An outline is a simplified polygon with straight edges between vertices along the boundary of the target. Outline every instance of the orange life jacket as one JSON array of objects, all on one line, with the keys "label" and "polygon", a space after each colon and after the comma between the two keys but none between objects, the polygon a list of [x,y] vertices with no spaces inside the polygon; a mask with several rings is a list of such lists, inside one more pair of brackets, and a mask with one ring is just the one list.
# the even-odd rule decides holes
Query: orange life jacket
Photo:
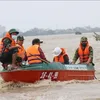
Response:
[{"label": "orange life jacket", "polygon": [[80,44],[80,48],[79,46],[78,51],[80,63],[83,63],[88,61],[90,52],[89,51],[89,47],[91,46],[87,45],[84,51],[81,46]]},{"label": "orange life jacket", "polygon": [[18,48],[18,50],[17,55],[23,59],[25,58],[25,54],[26,52],[23,46],[22,46],[17,43],[16,42],[16,46],[20,46],[20,48]]},{"label": "orange life jacket", "polygon": [[8,52],[8,49],[5,48],[3,43],[1,39],[0,44],[0,54],[2,54],[4,52]]},{"label": "orange life jacket", "polygon": [[29,47],[26,51],[28,62],[30,64],[35,64],[43,62],[39,59],[40,57],[40,53],[38,49],[39,46],[37,45],[33,45]]},{"label": "orange life jacket", "polygon": [[66,52],[64,48],[61,48],[63,54],[66,54]]},{"label": "orange life jacket", "polygon": [[[9,38],[12,42],[11,41],[11,46],[15,46],[15,40],[11,38],[11,35],[7,32],[4,37],[4,39],[3,37],[1,41],[0,42],[0,54],[3,52],[8,52],[9,50],[8,49],[4,47],[3,42],[3,41],[5,38]],[[4,49],[4,50],[3,51],[3,49]]]},{"label": "orange life jacket", "polygon": [[1,38],[3,39],[0,41],[0,54],[3,52],[8,52],[9,50],[8,49],[4,47],[3,42],[4,39],[7,38],[9,38],[12,42],[11,41],[11,46],[15,46],[15,42],[14,39],[12,39],[10,34],[9,33],[5,33],[7,34],[3,37],[5,38]]},{"label": "orange life jacket", "polygon": [[54,59],[55,62],[59,62],[64,63],[64,58],[62,58],[66,55],[67,55],[64,48],[60,48],[62,49],[62,54],[58,56],[55,56]]}]

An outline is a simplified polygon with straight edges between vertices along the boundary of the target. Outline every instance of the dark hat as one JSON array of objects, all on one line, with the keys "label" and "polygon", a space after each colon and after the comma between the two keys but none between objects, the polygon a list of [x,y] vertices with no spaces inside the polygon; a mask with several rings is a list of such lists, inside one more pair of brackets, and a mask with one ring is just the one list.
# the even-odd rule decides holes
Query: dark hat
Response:
[{"label": "dark hat", "polygon": [[32,43],[33,45],[37,43],[42,43],[44,42],[39,40],[41,39],[36,38],[32,40]]},{"label": "dark hat", "polygon": [[17,40],[24,40],[24,37],[19,35],[17,38]]},{"label": "dark hat", "polygon": [[14,33],[19,34],[19,32],[15,29],[10,29],[9,32],[10,34]]},{"label": "dark hat", "polygon": [[87,38],[87,37],[84,36],[80,38],[82,39],[80,40],[81,42],[89,40]]}]

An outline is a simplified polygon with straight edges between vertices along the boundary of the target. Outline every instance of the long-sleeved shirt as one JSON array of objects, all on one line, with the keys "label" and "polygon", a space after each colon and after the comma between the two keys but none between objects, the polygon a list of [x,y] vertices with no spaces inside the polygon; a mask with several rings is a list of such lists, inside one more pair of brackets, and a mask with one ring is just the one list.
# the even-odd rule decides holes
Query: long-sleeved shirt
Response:
[{"label": "long-sleeved shirt", "polygon": [[39,46],[38,49],[40,53],[40,57],[45,60],[47,60],[41,48]]}]

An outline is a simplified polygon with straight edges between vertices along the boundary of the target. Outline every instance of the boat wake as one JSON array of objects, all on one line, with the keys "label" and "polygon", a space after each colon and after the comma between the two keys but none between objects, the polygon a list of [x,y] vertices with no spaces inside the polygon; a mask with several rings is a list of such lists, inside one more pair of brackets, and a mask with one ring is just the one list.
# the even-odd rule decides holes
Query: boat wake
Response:
[{"label": "boat wake", "polygon": [[100,83],[100,80],[91,80],[85,81],[81,80],[83,81],[78,80],[64,81],[63,82],[59,81],[55,82],[55,81],[48,80],[44,80],[38,81],[34,83],[30,83],[18,82],[17,83],[11,82],[5,82],[1,80],[0,83],[0,89],[1,91],[0,92],[7,92],[13,90],[15,90],[21,88],[23,89],[28,88],[37,88],[44,87],[48,87],[52,86],[50,87],[55,86],[61,86],[75,84],[88,84],[95,83],[93,84],[97,83]]}]

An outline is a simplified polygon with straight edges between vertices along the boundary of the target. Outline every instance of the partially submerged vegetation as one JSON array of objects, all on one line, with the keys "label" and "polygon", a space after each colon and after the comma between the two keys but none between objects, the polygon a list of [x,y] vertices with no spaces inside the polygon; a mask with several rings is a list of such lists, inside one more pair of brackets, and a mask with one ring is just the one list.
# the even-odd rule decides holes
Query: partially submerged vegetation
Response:
[{"label": "partially submerged vegetation", "polygon": [[95,32],[94,33],[93,37],[94,37],[96,41],[100,41],[100,35]]}]

